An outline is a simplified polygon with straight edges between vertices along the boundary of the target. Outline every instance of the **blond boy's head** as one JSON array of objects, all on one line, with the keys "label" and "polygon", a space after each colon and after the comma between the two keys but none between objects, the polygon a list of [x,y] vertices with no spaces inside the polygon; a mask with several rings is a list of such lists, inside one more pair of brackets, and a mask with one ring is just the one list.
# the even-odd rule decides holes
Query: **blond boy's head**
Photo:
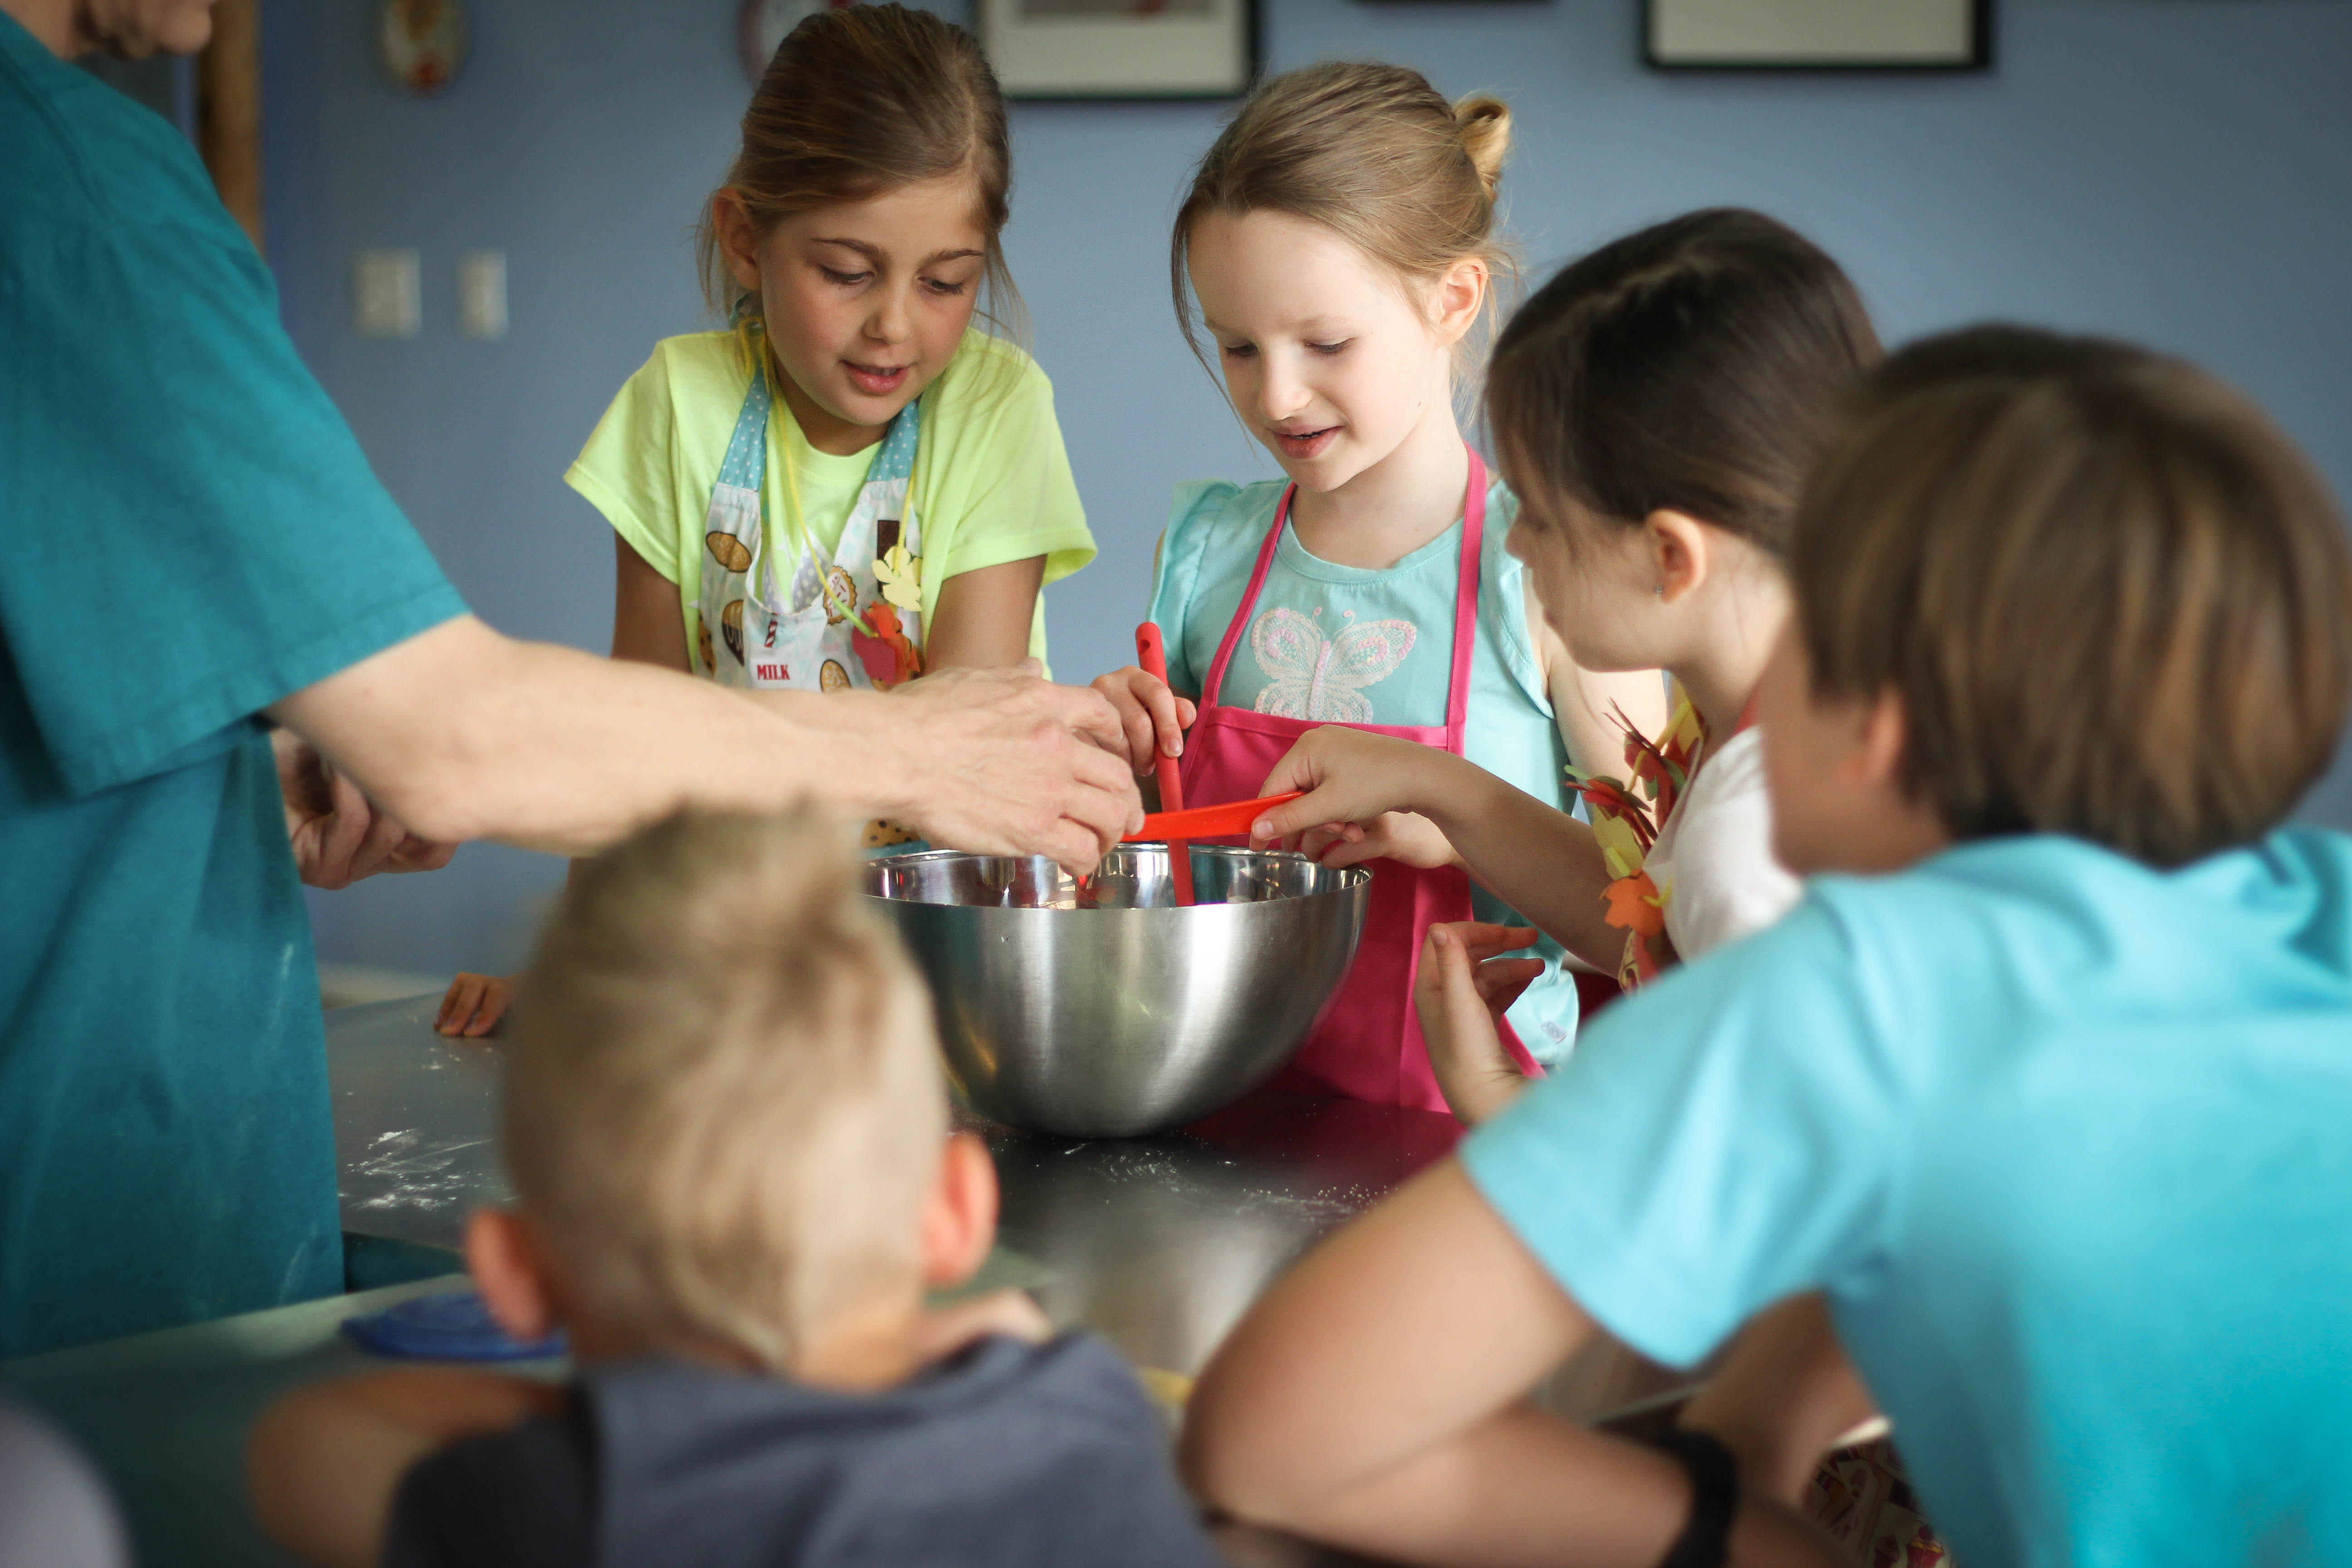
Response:
[{"label": "blond boy's head", "polygon": [[855,894],[855,863],[839,826],[810,809],[769,817],[687,812],[655,826],[578,871],[525,982],[512,1032],[502,1123],[504,1160],[549,1270],[561,1279],[567,1317],[593,1321],[603,1334],[653,1347],[720,1349],[782,1371],[812,1331],[866,1303],[915,1294],[922,1279],[924,1207],[939,1167],[947,1118],[927,994],[896,942]]}]

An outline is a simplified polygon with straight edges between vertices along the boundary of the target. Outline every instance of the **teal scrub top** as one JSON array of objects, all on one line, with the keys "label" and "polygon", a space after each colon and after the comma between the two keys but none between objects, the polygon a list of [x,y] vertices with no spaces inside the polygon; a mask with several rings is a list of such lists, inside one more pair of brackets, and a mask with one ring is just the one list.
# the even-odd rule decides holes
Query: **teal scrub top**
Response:
[{"label": "teal scrub top", "polygon": [[[1318,663],[1369,709],[1369,723],[1442,727],[1446,721],[1460,552],[1460,524],[1386,569],[1357,568],[1323,561],[1308,552],[1286,523],[1255,607],[1252,627],[1237,643],[1220,702],[1250,710],[1271,689],[1265,710],[1314,719],[1305,687]],[[1464,752],[1466,760],[1548,804],[1582,815],[1564,783],[1568,756],[1541,672],[1528,616],[1525,567],[1505,549],[1517,502],[1498,479],[1488,489]],[[1286,482],[1265,479],[1242,488],[1223,480],[1180,483],[1160,552],[1150,616],[1163,631],[1171,687],[1189,695],[1202,692],[1219,646],[1241,603]],[[1533,1058],[1549,1068],[1573,1050],[1580,1005],[1559,944],[1544,936],[1528,952],[1547,965],[1508,1009],[1508,1018]],[[1522,927],[1532,923],[1474,880],[1473,914],[1480,921]],[[1412,626],[1411,637],[1355,637],[1341,645],[1342,629],[1399,620]],[[1279,611],[1294,629],[1287,637],[1255,636]]]},{"label": "teal scrub top", "polygon": [[13,20],[0,14],[0,1355],[16,1354],[278,1304],[341,1288],[336,1183],[315,964],[261,710],[280,698],[464,610],[282,331],[272,281],[184,141],[159,118],[57,58]]},{"label": "teal scrub top", "polygon": [[1822,877],[1780,924],[1678,968],[1599,1016],[1574,1058],[1463,1146],[1472,1181],[1540,1261],[1601,1323],[1651,1356],[1689,1366],[1756,1310],[1794,1292],[1824,1291],[1845,1350],[1888,1415],[1929,1517],[1969,1568],[2004,1564],[2343,1563],[2352,1531],[2352,838],[2290,829],[2175,871],[2159,871],[2078,840],[2036,835],[1973,842],[1885,878]]}]

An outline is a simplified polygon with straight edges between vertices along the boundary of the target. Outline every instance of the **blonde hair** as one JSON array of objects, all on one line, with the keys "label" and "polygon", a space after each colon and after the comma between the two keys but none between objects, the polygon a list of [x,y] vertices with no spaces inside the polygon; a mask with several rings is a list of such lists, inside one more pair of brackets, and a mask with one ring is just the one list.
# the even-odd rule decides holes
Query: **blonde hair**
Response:
[{"label": "blonde hair", "polygon": [[[890,4],[851,5],[812,14],[787,34],[762,76],[741,121],[741,142],[726,178],[761,239],[782,218],[814,208],[863,202],[908,185],[968,174],[973,183],[986,246],[985,305],[976,315],[1000,335],[1019,339],[1023,310],[1002,249],[1001,233],[1009,216],[1011,165],[1005,106],[996,79],[973,36],[929,12]],[[697,238],[705,291],[715,310],[730,321],[759,314],[759,294],[740,287],[727,270],[707,203]]]},{"label": "blonde hair", "polygon": [[1266,81],[1245,101],[1204,156],[1174,221],[1171,263],[1171,289],[1180,326],[1195,354],[1206,363],[1189,298],[1189,246],[1192,228],[1204,216],[1283,212],[1329,229],[1410,288],[1427,288],[1465,258],[1483,260],[1490,276],[1485,314],[1494,319],[1497,282],[1516,275],[1515,263],[1495,235],[1498,184],[1510,141],[1510,110],[1498,99],[1476,94],[1450,104],[1418,70],[1386,64],[1331,62],[1294,70]]},{"label": "blonde hair", "polygon": [[811,808],[772,816],[682,812],[580,868],[524,982],[514,1026],[502,1108],[502,1154],[521,1203],[538,1222],[567,1286],[598,1321],[656,1343],[719,1343],[782,1371],[805,1335],[837,1312],[915,1280],[921,1206],[946,1131],[946,1108],[927,992],[892,936],[857,898],[845,829]]}]

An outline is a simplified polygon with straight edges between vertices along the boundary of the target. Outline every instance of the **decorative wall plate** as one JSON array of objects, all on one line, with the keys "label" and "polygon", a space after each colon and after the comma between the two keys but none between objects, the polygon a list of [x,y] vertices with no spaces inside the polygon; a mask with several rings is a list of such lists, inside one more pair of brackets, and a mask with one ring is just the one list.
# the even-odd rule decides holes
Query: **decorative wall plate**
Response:
[{"label": "decorative wall plate", "polygon": [[396,88],[414,96],[432,96],[445,89],[461,68],[467,51],[467,19],[463,0],[379,0],[373,32],[378,60]]}]

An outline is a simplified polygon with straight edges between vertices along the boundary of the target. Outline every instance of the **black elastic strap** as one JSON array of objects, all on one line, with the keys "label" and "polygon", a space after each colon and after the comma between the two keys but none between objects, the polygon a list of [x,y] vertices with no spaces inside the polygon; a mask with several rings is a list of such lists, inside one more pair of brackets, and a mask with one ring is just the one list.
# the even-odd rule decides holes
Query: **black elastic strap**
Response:
[{"label": "black elastic strap", "polygon": [[1691,1482],[1692,1500],[1687,1521],[1662,1561],[1661,1568],[1723,1568],[1727,1560],[1729,1532],[1738,1504],[1737,1462],[1731,1452],[1718,1439],[1702,1431],[1677,1427],[1663,1433],[1654,1441],[1680,1463]]}]

